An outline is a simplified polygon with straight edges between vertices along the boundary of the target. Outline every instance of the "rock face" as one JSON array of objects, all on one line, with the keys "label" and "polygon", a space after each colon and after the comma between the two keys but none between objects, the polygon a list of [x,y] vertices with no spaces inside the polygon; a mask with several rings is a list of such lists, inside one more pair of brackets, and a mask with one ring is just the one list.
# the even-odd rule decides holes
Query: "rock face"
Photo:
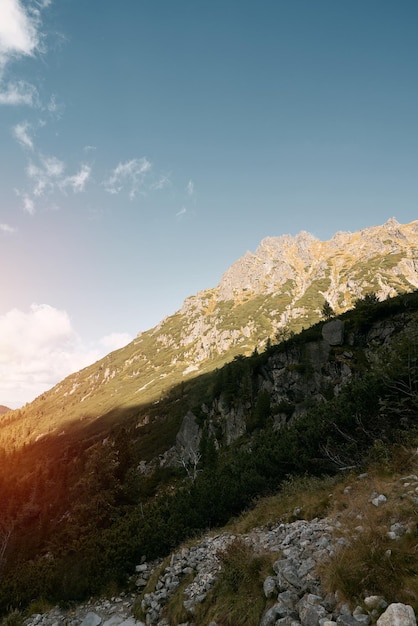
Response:
[{"label": "rock face", "polygon": [[176,444],[177,456],[180,456],[186,463],[192,461],[198,452],[201,436],[201,431],[194,415],[190,410],[185,416],[176,438]]},{"label": "rock face", "polygon": [[344,340],[344,324],[340,319],[335,319],[323,325],[322,332],[323,339],[331,346],[339,346],[343,344]]},{"label": "rock face", "polygon": [[[339,319],[335,319],[323,324],[321,335],[317,340],[299,345],[294,345],[284,350],[274,351],[257,373],[257,377],[251,381],[253,398],[264,392],[268,393],[274,426],[278,429],[308,411],[311,407],[339,394],[345,385],[356,376],[359,358],[363,359],[363,364],[367,361],[376,362],[376,348],[388,348],[392,340],[396,341],[400,333],[408,333],[408,323],[402,313],[399,318],[393,317],[389,321],[383,320],[374,323],[364,335],[346,336],[344,322]],[[205,416],[205,424],[211,434],[222,432],[222,445],[229,445],[243,435],[246,431],[246,421],[251,414],[253,406],[245,397],[238,398],[232,407],[225,399],[224,392],[209,405],[202,405],[201,411]],[[189,412],[185,417],[177,439],[176,447],[177,451],[181,440],[183,448],[189,446],[190,451],[198,449],[192,447],[200,440],[201,432],[194,416]],[[243,378],[244,374],[239,370],[236,378]],[[168,463],[176,456],[173,452],[168,458]]]}]

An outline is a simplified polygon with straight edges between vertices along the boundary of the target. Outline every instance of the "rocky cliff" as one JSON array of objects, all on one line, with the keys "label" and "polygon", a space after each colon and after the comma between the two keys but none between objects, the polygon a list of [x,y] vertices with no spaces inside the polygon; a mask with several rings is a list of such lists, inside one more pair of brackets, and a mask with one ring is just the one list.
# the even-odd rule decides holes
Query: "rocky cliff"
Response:
[{"label": "rocky cliff", "polygon": [[53,432],[65,430],[69,424],[88,424],[118,407],[129,407],[161,399],[169,389],[200,374],[211,371],[240,354],[249,356],[255,348],[262,349],[270,338],[285,337],[288,332],[307,328],[321,319],[323,306],[327,302],[337,315],[352,307],[355,301],[369,292],[374,292],[380,300],[397,293],[410,292],[418,287],[418,221],[403,226],[393,218],[385,224],[353,233],[337,233],[330,241],[323,242],[304,232],[294,237],[287,235],[264,239],[255,253],[247,253],[226,271],[217,287],[203,291],[187,299],[179,311],[163,320],[158,326],[141,334],[129,345],[110,354],[100,361],[70,376],[20,411],[13,411],[3,418],[0,437],[13,430],[16,441],[32,440]]}]

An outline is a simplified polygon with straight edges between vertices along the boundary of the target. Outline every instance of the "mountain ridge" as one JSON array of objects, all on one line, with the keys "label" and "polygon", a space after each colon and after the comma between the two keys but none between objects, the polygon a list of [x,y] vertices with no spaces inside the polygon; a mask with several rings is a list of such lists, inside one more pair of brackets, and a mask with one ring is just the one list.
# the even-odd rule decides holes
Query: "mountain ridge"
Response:
[{"label": "mountain ridge", "polygon": [[[364,296],[347,312],[322,320],[299,333],[266,343],[262,351],[254,350],[249,357],[238,355],[216,370],[182,379],[179,385],[160,387],[160,397],[146,403],[140,391],[145,383],[140,373],[140,356],[144,357],[144,339],[155,345],[163,328],[165,347],[155,352],[150,375],[164,381],[165,362],[182,340],[185,322],[181,314],[138,339],[142,352],[138,355],[136,343],[63,381],[20,413],[12,412],[0,420],[1,454],[0,496],[6,507],[0,526],[0,567],[4,567],[0,587],[0,610],[7,611],[10,606],[27,607],[35,598],[56,602],[82,600],[126,584],[137,564],[165,557],[198,534],[224,526],[265,496],[272,496],[286,483],[294,496],[294,478],[311,476],[311,489],[317,477],[341,475],[353,469],[364,485],[364,472],[370,462],[380,462],[385,472],[389,458],[405,477],[407,455],[412,463],[409,471],[416,471],[416,428],[418,377],[418,290],[379,302],[374,293]],[[387,532],[393,533],[392,522],[381,527],[382,555],[389,547],[397,561],[408,565],[408,554],[416,550],[416,534],[407,535],[407,528],[416,528],[416,492],[411,491],[411,506],[400,520],[398,500],[393,501],[396,518],[404,530],[406,557],[394,552],[401,544],[390,543]],[[387,594],[383,587],[388,578],[378,570],[378,581],[371,591],[383,594],[386,600],[399,601],[399,591],[410,583],[402,577]],[[327,481],[311,513],[326,512],[332,501]],[[292,518],[307,514],[307,500],[298,498],[285,510]],[[374,495],[369,486],[364,494],[369,506],[389,495],[386,488]],[[96,413],[80,414],[80,405],[96,400]],[[134,385],[139,400],[133,403],[125,385]],[[343,489],[351,502],[353,477]],[[364,585],[355,584],[353,603]],[[184,600],[183,587],[179,587],[176,602]],[[157,623],[160,618],[148,616],[146,622]],[[250,309],[256,324],[258,308]],[[336,491],[336,511],[342,512]],[[82,402],[82,394],[91,391],[91,396]],[[223,315],[234,309],[228,302]],[[173,617],[173,625],[185,621]],[[140,595],[136,604],[144,609]]]},{"label": "mountain ridge", "polygon": [[111,353],[99,361],[71,375],[18,411],[12,411],[2,417],[2,432],[6,438],[8,425],[12,426],[18,442],[33,440],[52,432],[66,429],[69,423],[89,424],[118,407],[128,407],[158,401],[173,387],[197,375],[211,371],[240,354],[247,355],[265,346],[268,340],[312,325],[321,319],[323,305],[327,302],[337,315],[352,307],[356,300],[373,290],[380,300],[398,293],[412,291],[418,288],[418,220],[402,226],[393,217],[384,224],[364,229],[354,233],[338,232],[326,243],[303,231],[295,236],[267,237],[261,241],[255,253],[246,253],[225,271],[217,287],[204,290],[186,299],[180,309],[149,330],[141,333],[127,346]]}]

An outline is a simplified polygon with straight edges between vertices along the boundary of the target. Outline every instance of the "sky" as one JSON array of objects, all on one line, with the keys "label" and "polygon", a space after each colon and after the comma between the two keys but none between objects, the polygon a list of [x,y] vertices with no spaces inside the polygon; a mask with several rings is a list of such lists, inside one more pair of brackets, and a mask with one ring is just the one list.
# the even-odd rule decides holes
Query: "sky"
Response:
[{"label": "sky", "polygon": [[354,231],[395,218],[403,224],[417,219],[418,175],[418,2],[409,0],[88,0],[0,0],[0,403],[17,409],[68,375],[92,363],[178,310],[187,296],[217,285],[224,271],[247,251],[254,252],[263,238],[307,231],[325,241],[338,231]]}]

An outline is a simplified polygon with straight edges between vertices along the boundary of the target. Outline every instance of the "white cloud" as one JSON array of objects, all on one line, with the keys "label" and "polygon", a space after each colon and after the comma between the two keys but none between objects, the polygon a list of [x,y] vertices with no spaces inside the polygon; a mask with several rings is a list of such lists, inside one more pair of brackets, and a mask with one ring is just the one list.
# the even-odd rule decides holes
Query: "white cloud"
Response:
[{"label": "white cloud", "polygon": [[34,215],[35,211],[35,204],[32,198],[25,192],[23,192],[15,188],[15,192],[17,196],[22,198],[23,202],[23,207],[24,211],[31,215]]},{"label": "white cloud", "polygon": [[151,185],[151,189],[154,190],[160,190],[170,185],[171,185],[171,181],[170,177],[166,175],[162,175],[158,180]]},{"label": "white cloud", "polygon": [[68,375],[85,367],[105,355],[103,349],[99,347],[88,349],[84,346],[73,328],[68,313],[46,304],[33,304],[27,312],[16,309],[10,311],[0,317],[0,403],[12,408],[16,408],[33,399],[53,386]]},{"label": "white cloud", "polygon": [[65,167],[64,163],[56,157],[52,156],[53,157],[42,157],[42,161],[46,175],[50,178],[55,178],[59,177],[63,174]]},{"label": "white cloud", "polygon": [[27,148],[32,151],[34,150],[34,146],[33,141],[28,132],[30,126],[28,122],[25,122],[18,124],[13,128],[13,132],[17,140],[23,148]]},{"label": "white cloud", "polygon": [[16,232],[16,229],[7,224],[1,223],[0,224],[0,231],[4,233],[12,233]]},{"label": "white cloud", "polygon": [[21,3],[20,0],[0,0],[1,17],[0,24],[0,66],[5,64],[12,58],[16,56],[27,55],[32,56],[39,43],[37,14],[31,16]]},{"label": "white cloud", "polygon": [[176,213],[176,214],[177,217],[181,217],[185,215],[187,213],[187,209],[184,207],[182,207],[180,211]]},{"label": "white cloud", "polygon": [[[50,196],[55,192],[65,193],[68,187],[75,193],[83,192],[91,175],[91,166],[87,164],[82,164],[77,172],[73,175],[65,176],[66,165],[63,161],[54,156],[47,157],[41,154],[37,154],[34,149],[33,160],[30,161],[26,169],[27,176],[32,181],[32,187],[30,192],[16,190],[16,194],[23,199],[23,209],[32,216],[35,212],[35,199],[46,196]],[[30,138],[25,136],[24,129],[14,133],[22,145],[26,145]]]},{"label": "white cloud", "polygon": [[[24,81],[15,81],[3,86],[0,82],[0,105],[20,105],[37,106],[39,103],[39,98],[37,90],[34,86]],[[1,79],[1,65],[0,67],[0,81]]]},{"label": "white cloud", "polygon": [[25,4],[20,0],[0,0],[0,104],[7,105],[20,105],[39,106],[39,100],[38,93],[35,87],[29,83],[19,80],[12,81],[5,83],[4,79],[6,66],[14,60],[24,57],[30,57],[42,51],[43,36],[40,31],[41,21],[41,11],[50,4],[52,0],[37,0],[36,5],[33,3]]},{"label": "white cloud", "polygon": [[189,181],[186,188],[187,192],[189,196],[193,196],[194,192],[194,184],[192,180],[189,180]]},{"label": "white cloud", "polygon": [[125,346],[134,339],[127,333],[112,333],[107,335],[100,340],[100,344],[105,348],[110,351],[116,350]]},{"label": "white cloud", "polygon": [[35,208],[34,201],[26,194],[23,195],[24,210],[32,216],[35,212]]},{"label": "white cloud", "polygon": [[50,98],[50,99],[45,108],[45,110],[49,112],[47,113],[53,114],[55,118],[57,118],[61,117],[61,114],[65,107],[63,103],[62,102],[58,103],[55,95],[53,94]]},{"label": "white cloud", "polygon": [[63,188],[64,187],[70,186],[73,190],[74,193],[76,193],[84,191],[86,183],[90,177],[91,172],[91,168],[88,164],[83,164],[80,169],[79,172],[72,176],[65,178],[62,184]]},{"label": "white cloud", "polygon": [[131,341],[132,337],[126,333],[111,333],[100,340],[97,345],[88,348],[84,345],[72,326],[68,313],[46,304],[32,304],[27,312],[15,308],[0,317],[0,403],[11,408],[17,408],[30,401],[49,389],[69,375],[81,369],[103,357],[111,351],[122,347]]},{"label": "white cloud", "polygon": [[34,184],[33,190],[33,194],[36,198],[42,196],[49,192],[53,191],[56,186],[63,182],[61,178],[65,169],[65,164],[55,156],[49,157],[40,156],[40,165],[30,162],[27,168],[27,174]]},{"label": "white cloud", "polygon": [[128,187],[129,191],[129,196],[132,201],[141,186],[147,173],[151,170],[152,164],[144,157],[138,159],[134,159],[118,164],[109,177],[104,182],[105,189],[112,194],[116,194]]}]

